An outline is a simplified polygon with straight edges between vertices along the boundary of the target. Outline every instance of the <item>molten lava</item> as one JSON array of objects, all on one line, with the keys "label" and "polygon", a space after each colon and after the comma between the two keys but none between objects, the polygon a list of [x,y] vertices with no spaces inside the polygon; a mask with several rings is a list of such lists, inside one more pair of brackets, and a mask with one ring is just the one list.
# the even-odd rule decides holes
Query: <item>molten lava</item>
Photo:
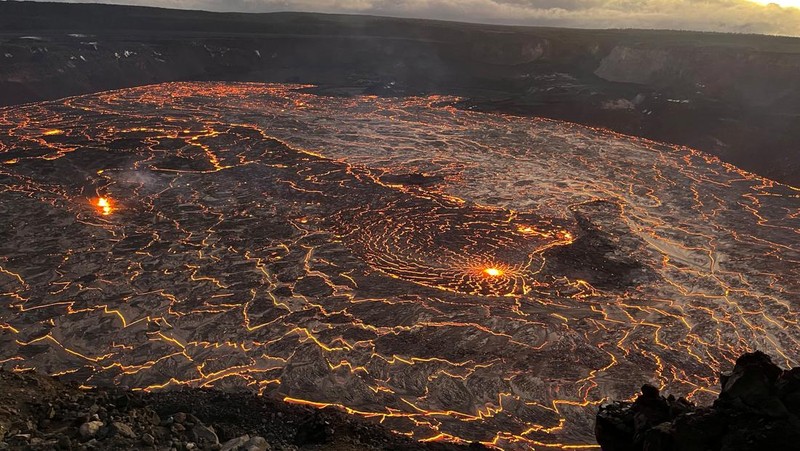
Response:
[{"label": "molten lava", "polygon": [[[6,235],[0,255],[0,366],[13,370],[38,369],[89,386],[116,384],[147,390],[192,386],[252,391],[315,407],[334,406],[420,440],[479,442],[505,450],[596,448],[592,430],[597,406],[609,398],[632,397],[643,380],[696,402],[709,401],[718,385],[717,370],[755,347],[794,367],[800,355],[800,255],[800,192],[745,172],[696,151],[561,122],[460,110],[447,98],[320,97],[298,85],[181,83],[147,86],[0,110],[0,235]],[[116,195],[124,192],[125,221],[89,220],[123,210]]]},{"label": "molten lava", "polygon": [[99,197],[96,202],[96,206],[100,209],[103,215],[108,215],[112,212],[112,208],[110,199],[106,197]]},{"label": "molten lava", "polygon": [[493,277],[497,277],[503,275],[503,271],[497,268],[493,267],[488,267],[490,268],[485,268],[483,272],[487,275]]}]

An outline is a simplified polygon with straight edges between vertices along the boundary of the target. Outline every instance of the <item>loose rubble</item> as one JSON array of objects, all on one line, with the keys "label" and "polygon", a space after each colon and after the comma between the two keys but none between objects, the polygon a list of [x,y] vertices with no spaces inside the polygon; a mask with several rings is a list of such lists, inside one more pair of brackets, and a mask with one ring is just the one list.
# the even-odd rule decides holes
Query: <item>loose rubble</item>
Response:
[{"label": "loose rubble", "polygon": [[421,443],[393,433],[382,427],[331,409],[317,410],[309,407],[290,405],[278,400],[249,393],[230,393],[209,389],[188,389],[155,393],[110,388],[85,390],[33,372],[0,372],[0,450],[109,450],[130,449],[176,451],[203,450],[226,451],[287,451],[320,449],[401,450],[430,450],[485,449],[480,445],[461,446],[447,443]]}]

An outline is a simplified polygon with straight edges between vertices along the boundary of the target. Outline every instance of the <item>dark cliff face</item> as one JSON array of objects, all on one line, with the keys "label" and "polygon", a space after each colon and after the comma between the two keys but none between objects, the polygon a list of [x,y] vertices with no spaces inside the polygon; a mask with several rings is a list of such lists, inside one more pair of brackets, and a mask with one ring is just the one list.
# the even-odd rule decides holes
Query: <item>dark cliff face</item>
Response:
[{"label": "dark cliff face", "polygon": [[274,14],[226,14],[118,6],[5,2],[0,4],[0,106],[166,81],[205,80],[311,83],[332,94],[407,95],[421,93],[455,94],[466,98],[465,107],[548,117],[609,128],[615,131],[698,148],[745,169],[792,185],[800,185],[800,156],[795,147],[800,138],[800,39],[774,37],[661,31],[581,30],[497,26],[372,17],[284,13]]}]

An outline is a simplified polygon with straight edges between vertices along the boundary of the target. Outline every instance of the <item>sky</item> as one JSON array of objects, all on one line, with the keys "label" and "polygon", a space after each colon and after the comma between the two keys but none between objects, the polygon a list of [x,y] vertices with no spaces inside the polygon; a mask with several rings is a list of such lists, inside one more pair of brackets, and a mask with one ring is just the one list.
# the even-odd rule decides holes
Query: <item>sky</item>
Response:
[{"label": "sky", "polygon": [[[591,28],[651,28],[790,35],[800,37],[800,0],[777,0],[773,2],[756,0],[103,0],[96,3],[116,3],[218,11],[266,12],[283,11],[305,11],[381,15],[517,25],[534,25]],[[75,0],[59,0],[71,2]]]}]

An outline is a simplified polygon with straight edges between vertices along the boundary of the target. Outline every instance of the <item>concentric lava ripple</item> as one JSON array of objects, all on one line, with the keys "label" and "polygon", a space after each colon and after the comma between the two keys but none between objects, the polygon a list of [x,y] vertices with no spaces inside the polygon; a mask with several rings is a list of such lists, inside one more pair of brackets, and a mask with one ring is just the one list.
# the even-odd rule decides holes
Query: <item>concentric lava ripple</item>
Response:
[{"label": "concentric lava ripple", "polygon": [[542,285],[536,277],[544,263],[543,252],[552,247],[572,243],[571,234],[530,214],[522,218],[512,211],[459,204],[442,200],[443,205],[431,205],[414,197],[408,197],[384,210],[358,209],[342,211],[337,218],[346,242],[373,267],[393,277],[444,290],[484,296],[510,296],[527,294],[533,286]]},{"label": "concentric lava ripple", "polygon": [[556,121],[459,110],[451,97],[398,98],[317,96],[304,86],[224,83],[176,83],[115,91],[0,110],[0,365],[16,371],[36,369],[89,385],[118,384],[148,391],[188,385],[251,390],[291,402],[340,408],[421,440],[478,441],[507,450],[594,448],[593,419],[600,402],[632,397],[644,381],[699,402],[713,397],[719,371],[748,349],[761,349],[786,366],[797,366],[800,353],[800,247],[800,191],[739,170],[697,151]]}]

